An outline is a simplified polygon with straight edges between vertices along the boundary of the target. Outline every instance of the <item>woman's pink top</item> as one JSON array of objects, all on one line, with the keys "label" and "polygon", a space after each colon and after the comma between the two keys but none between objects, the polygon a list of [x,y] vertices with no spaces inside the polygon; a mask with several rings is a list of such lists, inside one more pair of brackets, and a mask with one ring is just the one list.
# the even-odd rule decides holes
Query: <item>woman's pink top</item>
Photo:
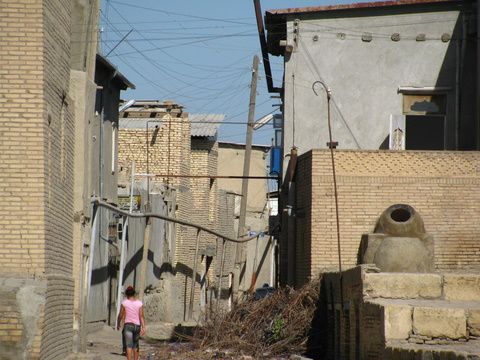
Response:
[{"label": "woman's pink top", "polygon": [[133,300],[125,299],[122,303],[122,304],[125,309],[125,323],[132,323],[138,325],[140,325],[140,310],[143,305],[142,301],[138,300]]}]

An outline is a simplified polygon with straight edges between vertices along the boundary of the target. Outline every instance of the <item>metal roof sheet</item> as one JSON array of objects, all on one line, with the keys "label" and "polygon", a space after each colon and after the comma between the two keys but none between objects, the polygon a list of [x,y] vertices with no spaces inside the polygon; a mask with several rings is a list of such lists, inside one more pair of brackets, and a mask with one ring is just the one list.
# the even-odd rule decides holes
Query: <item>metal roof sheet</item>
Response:
[{"label": "metal roof sheet", "polygon": [[[119,118],[119,128],[122,129],[141,129],[145,130],[146,129],[147,121],[151,120],[156,120],[155,118]],[[149,128],[154,126],[154,125],[162,122],[162,118],[158,119],[158,123],[157,122],[153,123],[154,122],[150,121],[149,126]]]},{"label": "metal roof sheet", "polygon": [[[219,141],[218,143],[219,147],[231,147],[243,149],[246,147],[245,143]],[[272,146],[273,145],[254,144],[252,144],[252,148],[256,148],[266,150],[270,149]]]},{"label": "metal roof sheet", "polygon": [[191,122],[191,137],[212,137],[216,136],[219,127],[225,118],[225,114],[189,114],[189,119]]},{"label": "metal roof sheet", "polygon": [[[212,137],[216,136],[219,127],[225,118],[225,114],[189,114],[188,118],[191,123],[191,137]],[[155,125],[164,122],[161,118],[156,119],[154,118],[130,118],[119,118],[119,129],[139,129],[146,130],[147,121],[149,121],[149,128],[153,128]]]}]

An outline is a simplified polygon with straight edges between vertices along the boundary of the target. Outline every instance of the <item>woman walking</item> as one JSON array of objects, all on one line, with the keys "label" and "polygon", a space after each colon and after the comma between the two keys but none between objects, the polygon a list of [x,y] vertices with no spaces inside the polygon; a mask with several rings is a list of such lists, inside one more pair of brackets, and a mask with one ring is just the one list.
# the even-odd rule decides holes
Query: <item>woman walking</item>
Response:
[{"label": "woman walking", "polygon": [[143,307],[143,303],[135,297],[135,289],[129,285],[125,291],[126,299],[122,302],[119,315],[118,314],[117,330],[120,330],[121,324],[124,324],[123,332],[124,342],[126,349],[127,360],[139,360],[139,339],[141,335],[143,336],[145,332],[145,324]]}]

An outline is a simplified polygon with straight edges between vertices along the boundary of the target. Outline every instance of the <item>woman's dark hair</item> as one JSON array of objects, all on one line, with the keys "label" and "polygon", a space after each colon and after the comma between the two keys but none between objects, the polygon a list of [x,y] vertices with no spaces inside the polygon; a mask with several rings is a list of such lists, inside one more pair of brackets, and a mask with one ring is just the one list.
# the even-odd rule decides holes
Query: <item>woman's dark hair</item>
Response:
[{"label": "woman's dark hair", "polygon": [[128,286],[126,290],[125,291],[126,296],[129,297],[134,296],[135,294],[135,290],[133,286]]}]

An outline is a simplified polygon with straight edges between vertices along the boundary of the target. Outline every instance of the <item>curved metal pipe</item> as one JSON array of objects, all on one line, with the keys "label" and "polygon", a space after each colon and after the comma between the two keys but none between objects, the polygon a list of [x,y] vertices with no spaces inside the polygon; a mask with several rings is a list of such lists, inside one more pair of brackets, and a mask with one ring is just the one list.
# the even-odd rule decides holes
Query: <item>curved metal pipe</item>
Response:
[{"label": "curved metal pipe", "polygon": [[98,198],[94,198],[91,203],[95,206],[102,207],[117,213],[123,216],[134,218],[156,218],[168,221],[182,225],[195,228],[231,242],[238,243],[244,243],[253,240],[265,233],[263,232],[259,232],[255,235],[247,238],[238,239],[240,238],[232,238],[224,235],[214,230],[212,230],[204,226],[189,222],[189,221],[178,219],[163,215],[155,213],[145,212],[147,213],[132,213],[125,211],[121,210],[115,206],[108,203],[104,201],[99,200]]},{"label": "curved metal pipe", "polygon": [[341,274],[342,270],[341,247],[340,228],[339,217],[338,194],[336,176],[335,162],[334,155],[334,150],[335,146],[332,139],[331,116],[330,108],[331,92],[330,88],[322,81],[315,81],[312,85],[312,89],[316,96],[320,96],[319,95],[315,88],[319,83],[324,89],[326,93],[327,99],[327,116],[328,124],[329,140],[328,147],[330,148],[332,167],[334,190],[336,217],[337,237],[338,255],[339,271]]}]

